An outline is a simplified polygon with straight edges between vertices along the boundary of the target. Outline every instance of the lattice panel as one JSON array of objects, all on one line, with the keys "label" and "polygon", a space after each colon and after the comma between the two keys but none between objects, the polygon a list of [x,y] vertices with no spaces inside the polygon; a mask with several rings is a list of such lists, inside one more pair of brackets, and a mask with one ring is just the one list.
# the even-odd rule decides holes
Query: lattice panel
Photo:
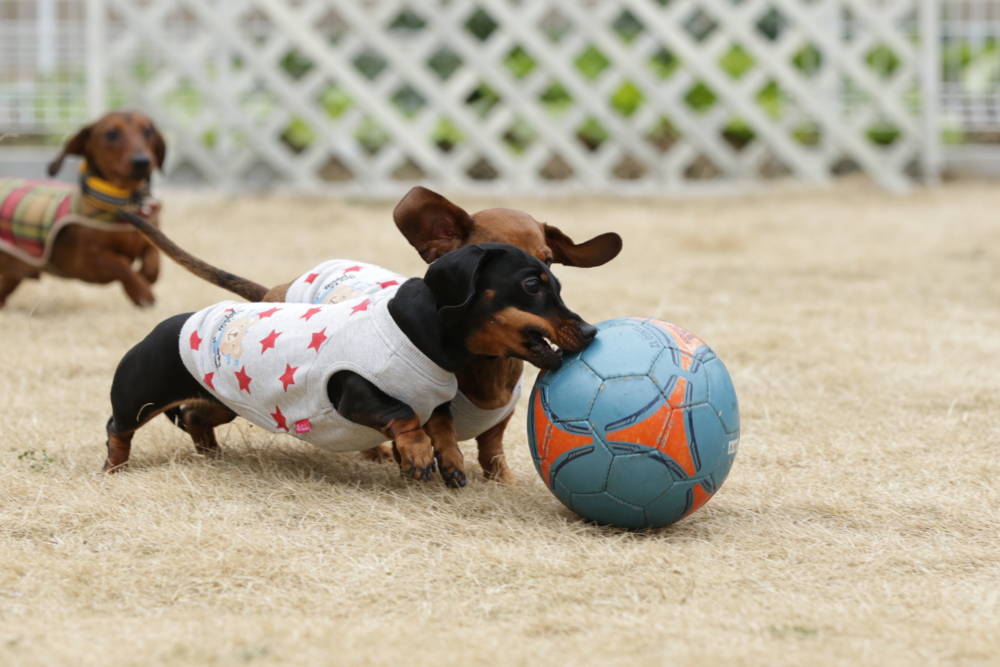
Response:
[{"label": "lattice panel", "polygon": [[107,9],[106,60],[112,103],[131,102],[150,110],[171,135],[173,175],[237,190],[275,183],[300,191],[396,192],[419,180],[458,191],[491,188],[527,192],[558,188],[596,192],[664,192],[703,183],[727,184],[785,175],[820,181],[846,169],[861,168],[888,189],[905,189],[922,146],[916,0],[454,0],[443,2],[295,0],[102,0]]}]

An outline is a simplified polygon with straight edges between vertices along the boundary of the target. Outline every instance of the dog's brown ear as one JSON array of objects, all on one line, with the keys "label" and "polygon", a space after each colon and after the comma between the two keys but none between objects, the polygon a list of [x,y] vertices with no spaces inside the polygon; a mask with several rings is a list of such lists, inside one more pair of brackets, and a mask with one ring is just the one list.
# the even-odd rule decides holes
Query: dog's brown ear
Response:
[{"label": "dog's brown ear", "polygon": [[553,262],[576,267],[587,268],[603,265],[616,257],[622,249],[622,239],[618,234],[609,232],[598,236],[580,244],[575,244],[569,237],[556,227],[543,223],[542,225],[548,247],[553,253]]},{"label": "dog's brown ear", "polygon": [[162,171],[166,155],[166,145],[164,140],[157,127],[151,124],[151,126],[153,133],[153,137],[150,143],[157,162],[157,167]]},{"label": "dog's brown ear", "polygon": [[472,218],[468,213],[439,194],[417,185],[406,194],[393,211],[393,217],[398,229],[427,263],[433,262],[443,255],[464,245],[474,225]]},{"label": "dog's brown ear", "polygon": [[66,143],[59,155],[48,165],[47,171],[50,176],[55,176],[59,171],[66,155],[77,155],[81,156],[85,155],[86,145],[91,135],[93,125],[87,126],[82,129]]},{"label": "dog's brown ear", "polygon": [[480,273],[491,258],[491,252],[477,245],[469,245],[444,255],[430,266],[424,276],[424,282],[430,290],[438,307],[438,315],[445,326],[454,326],[459,323],[471,304],[476,292],[476,283]]}]

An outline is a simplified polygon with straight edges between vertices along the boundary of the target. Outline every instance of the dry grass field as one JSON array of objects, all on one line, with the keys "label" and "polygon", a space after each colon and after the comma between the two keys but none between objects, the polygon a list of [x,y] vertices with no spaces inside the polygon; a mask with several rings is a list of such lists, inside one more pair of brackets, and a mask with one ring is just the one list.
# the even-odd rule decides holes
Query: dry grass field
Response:
[{"label": "dry grass field", "polygon": [[[403,480],[392,467],[361,461],[355,454],[331,455],[239,422],[219,430],[225,458],[201,459],[185,435],[161,417],[137,435],[130,472],[101,476],[109,386],[118,359],[162,318],[227,298],[167,261],[152,310],[135,310],[116,286],[100,287],[50,278],[22,286],[0,315],[2,421],[0,425],[0,666],[232,665],[998,665],[1000,656],[1000,186],[959,183],[899,199],[851,181],[829,189],[714,200],[660,201],[455,199],[470,210],[499,205],[523,208],[580,240],[610,229],[622,234],[626,248],[615,262],[593,271],[557,267],[567,303],[592,322],[625,315],[655,316],[682,325],[709,342],[730,368],[742,406],[742,447],[728,482],[706,507],[673,527],[639,534],[597,527],[565,511],[536,476],[527,450],[523,404],[507,435],[508,458],[521,484],[509,489],[482,480],[471,443],[464,444],[472,479],[464,491]],[[287,281],[324,258],[349,257],[420,275],[424,266],[391,224],[391,204],[276,198],[234,199],[168,192],[163,226],[181,244],[219,265],[268,285]]]}]

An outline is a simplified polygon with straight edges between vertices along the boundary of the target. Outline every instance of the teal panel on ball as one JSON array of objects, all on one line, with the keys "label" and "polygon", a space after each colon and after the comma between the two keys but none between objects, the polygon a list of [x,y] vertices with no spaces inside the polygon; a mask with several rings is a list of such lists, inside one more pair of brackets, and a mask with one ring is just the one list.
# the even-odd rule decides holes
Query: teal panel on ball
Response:
[{"label": "teal panel on ball", "polygon": [[646,521],[650,527],[661,527],[669,525],[683,518],[693,504],[693,493],[692,488],[697,482],[688,481],[675,483],[668,491],[644,507],[644,512]]},{"label": "teal panel on ball", "polygon": [[639,529],[647,526],[646,518],[642,508],[612,497],[606,493],[592,494],[583,494],[573,493],[571,509],[582,517],[596,522],[603,525],[610,525],[622,528]]},{"label": "teal panel on ball", "polygon": [[600,328],[593,342],[581,353],[580,357],[595,373],[605,379],[641,375],[646,375],[652,364],[666,347],[663,340],[648,329],[640,320],[626,320],[619,326]]},{"label": "teal panel on ball", "polygon": [[552,421],[582,421],[588,418],[591,408],[603,382],[588,366],[578,358],[568,363],[564,362],[563,366],[550,376],[546,398],[549,409],[549,416]]},{"label": "teal panel on ball", "polygon": [[[628,503],[644,507],[667,491],[673,484],[674,478],[667,464],[667,456],[655,449],[641,448],[649,450],[630,455],[616,454],[611,466],[606,489],[607,493]],[[612,451],[615,451],[612,443]]]},{"label": "teal panel on ball", "polygon": [[686,418],[688,422],[688,437],[699,459],[697,469],[700,476],[710,474],[717,470],[724,469],[731,467],[735,452],[730,456],[729,451],[731,438],[725,431],[721,421],[711,405],[706,404],[688,408]]},{"label": "teal panel on ball", "polygon": [[737,397],[730,375],[721,360],[716,358],[706,364],[706,369],[709,380],[709,401],[715,409],[728,433],[736,433],[740,428],[739,410]]},{"label": "teal panel on ball", "polygon": [[550,469],[550,481],[553,485],[560,482],[575,493],[594,493],[604,491],[608,474],[613,456],[602,442],[593,437],[590,444],[578,446],[556,458]]},{"label": "teal panel on ball", "polygon": [[650,371],[650,376],[664,396],[670,397],[671,406],[678,407],[708,402],[710,393],[709,380],[705,365],[695,357],[678,350],[668,350],[657,359]]},{"label": "teal panel on ball", "polygon": [[599,436],[626,428],[653,414],[663,403],[663,397],[657,388],[648,377],[629,377],[607,380],[603,385],[591,409],[590,420]]}]

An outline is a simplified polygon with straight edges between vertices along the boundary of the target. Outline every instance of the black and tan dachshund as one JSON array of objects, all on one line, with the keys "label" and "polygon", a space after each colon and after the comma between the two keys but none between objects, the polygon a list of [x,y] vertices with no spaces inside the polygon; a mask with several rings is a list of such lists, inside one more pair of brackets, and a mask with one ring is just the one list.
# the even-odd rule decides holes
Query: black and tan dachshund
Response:
[{"label": "black and tan dachshund", "polygon": [[[616,233],[605,233],[579,244],[555,226],[540,222],[527,212],[506,208],[490,208],[471,214],[441,195],[418,185],[411,189],[396,206],[393,215],[396,226],[427,263],[433,262],[447,253],[472,244],[491,243],[507,243],[518,247],[545,263],[579,267],[596,267],[611,261],[622,249],[622,240]],[[456,372],[460,392],[479,410],[493,410],[509,405],[515,400],[523,369],[523,361],[514,357],[492,357],[476,356]],[[285,302],[290,283],[269,288],[213,266],[182,249],[160,230],[141,219],[131,219],[134,225],[167,255],[196,275],[251,302]],[[507,484],[516,484],[516,478],[506,462],[503,439],[506,427],[513,414],[512,410],[498,423],[476,436],[479,462],[486,477]],[[172,409],[166,415],[183,428],[189,421],[200,422],[209,419],[211,415],[181,415],[188,407]],[[383,444],[361,453],[366,458],[379,461],[391,458],[391,448]],[[461,461],[448,463],[461,467]]]},{"label": "black and tan dachshund", "polygon": [[[597,330],[567,308],[560,296],[560,284],[544,263],[512,245],[488,243],[468,246],[446,254],[429,267],[423,279],[413,278],[402,284],[386,306],[390,317],[405,337],[436,366],[452,374],[473,358],[517,357],[544,369],[558,369],[562,359],[552,345],[571,351],[580,351],[592,340]],[[191,421],[185,425],[200,452],[211,453],[219,448],[212,429],[238,416],[188,371],[178,351],[181,331],[192,313],[169,317],[124,356],[117,369],[111,392],[113,415],[108,424],[108,456],[103,470],[118,471],[128,462],[133,432],[158,414],[181,404],[200,404],[202,408],[185,412]],[[348,421],[373,429],[394,443],[393,450],[404,474],[425,481],[431,476],[437,454],[441,462],[460,456],[447,402],[438,406],[423,425],[412,408],[365,378],[351,371],[337,371],[330,376],[325,392],[334,410]],[[464,474],[448,465],[441,465],[441,474],[451,486],[465,485]]]}]

